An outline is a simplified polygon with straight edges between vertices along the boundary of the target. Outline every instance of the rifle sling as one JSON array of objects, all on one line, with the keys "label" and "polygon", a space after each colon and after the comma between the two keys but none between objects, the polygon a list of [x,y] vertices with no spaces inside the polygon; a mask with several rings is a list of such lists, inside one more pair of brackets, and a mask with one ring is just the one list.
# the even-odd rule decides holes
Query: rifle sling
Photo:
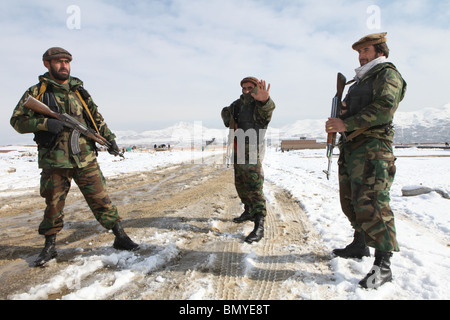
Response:
[{"label": "rifle sling", "polygon": [[369,129],[370,128],[361,128],[363,129],[359,129],[353,132],[349,135],[347,136],[345,141],[347,142],[352,140],[359,135]]},{"label": "rifle sling", "polygon": [[40,86],[39,92],[36,98],[36,99],[41,101],[43,99],[41,99],[47,88],[47,83],[43,82],[42,82]]},{"label": "rifle sling", "polygon": [[388,133],[388,129],[391,128],[392,128],[392,122],[389,122],[389,123],[366,128],[359,129],[354,131],[345,138],[347,139],[344,139],[345,142],[353,140],[355,138],[364,132],[370,129],[382,129],[386,130],[386,133]]},{"label": "rifle sling", "polygon": [[91,121],[95,128],[97,133],[99,133],[99,131],[95,122],[90,112],[88,107],[78,90],[75,91],[82,104],[84,108],[88,114],[89,116]]}]

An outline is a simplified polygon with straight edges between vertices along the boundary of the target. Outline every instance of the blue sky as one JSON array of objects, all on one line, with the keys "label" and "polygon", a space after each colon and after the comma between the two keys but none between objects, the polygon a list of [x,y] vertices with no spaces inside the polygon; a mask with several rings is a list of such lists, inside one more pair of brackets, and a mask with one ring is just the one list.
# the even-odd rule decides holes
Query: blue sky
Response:
[{"label": "blue sky", "polygon": [[[358,64],[357,53],[350,48],[353,43],[367,34],[378,32],[388,32],[388,44],[391,50],[390,60],[396,65],[408,83],[408,91],[399,111],[413,111],[425,107],[440,107],[450,102],[447,60],[450,54],[450,1],[413,0],[403,1],[321,0],[312,1],[292,0],[271,1],[255,0],[189,0],[157,1],[43,0],[39,1],[20,0],[5,2],[0,13],[0,32],[2,41],[0,83],[2,90],[0,109],[4,123],[0,130],[1,136],[18,136],[8,124],[13,109],[26,89],[37,82],[38,76],[46,71],[42,63],[42,54],[48,47],[61,46],[73,53],[72,75],[83,80],[112,130],[130,130],[141,131],[157,129],[182,121],[200,121],[208,127],[221,128],[220,110],[240,96],[239,81],[248,74],[271,82],[271,95],[277,106],[271,126],[278,127],[303,119],[326,119],[330,112],[331,99],[335,92],[336,73],[341,72],[351,79]],[[374,15],[370,8],[378,8],[378,14]],[[8,142],[0,138],[0,145]],[[68,10],[73,6],[79,11]]]}]

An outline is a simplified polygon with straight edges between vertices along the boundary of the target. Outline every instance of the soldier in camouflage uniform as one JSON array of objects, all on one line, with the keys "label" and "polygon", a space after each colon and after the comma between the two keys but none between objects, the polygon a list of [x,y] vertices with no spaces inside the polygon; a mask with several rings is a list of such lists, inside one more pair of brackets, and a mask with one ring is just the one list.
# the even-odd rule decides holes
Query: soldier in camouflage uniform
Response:
[{"label": "soldier in camouflage uniform", "polygon": [[234,144],[233,162],[234,166],[235,186],[238,194],[245,207],[245,211],[240,216],[232,220],[237,223],[248,221],[254,221],[255,225],[254,229],[245,239],[246,243],[259,242],[264,237],[264,225],[266,213],[266,202],[263,190],[264,176],[262,167],[262,163],[264,154],[264,135],[272,116],[275,105],[269,94],[270,83],[266,89],[266,82],[252,77],[248,77],[241,80],[242,94],[240,99],[236,100],[228,107],[223,108],[221,115],[226,127],[230,128],[230,134],[233,139],[229,142]]},{"label": "soldier in camouflage uniform", "polygon": [[59,120],[51,118],[47,118],[28,109],[23,105],[29,95],[42,101],[55,111],[68,114],[88,127],[94,128],[111,143],[110,154],[118,151],[115,136],[108,128],[91,97],[83,87],[82,81],[70,75],[70,64],[73,55],[61,48],[50,48],[43,55],[44,66],[48,69],[47,73],[39,77],[39,83],[29,88],[22,97],[15,109],[11,118],[10,123],[18,133],[34,133],[38,148],[38,165],[42,170],[40,192],[46,203],[46,207],[43,220],[39,227],[38,233],[45,236],[45,246],[35,263],[36,266],[42,266],[57,255],[55,247],[56,235],[63,227],[63,210],[72,179],[77,183],[95,217],[104,228],[112,230],[116,237],[114,244],[115,249],[134,250],[140,248],[126,234],[121,226],[120,219],[116,206],[112,205],[111,201],[105,189],[105,180],[97,162],[97,153],[95,142],[82,135],[79,139],[80,153],[74,154],[70,148],[70,141],[71,130],[65,128]]},{"label": "soldier in camouflage uniform", "polygon": [[353,45],[353,49],[358,51],[361,67],[356,70],[355,82],[350,88],[343,102],[341,118],[330,118],[326,123],[326,132],[346,132],[347,139],[341,138],[339,164],[339,178],[341,207],[354,229],[354,240],[346,248],[332,250],[335,255],[346,258],[361,258],[370,254],[368,246],[375,248],[375,260],[373,268],[359,284],[365,288],[375,288],[391,280],[390,259],[393,252],[399,251],[393,213],[389,205],[390,200],[389,193],[396,172],[395,159],[392,146],[394,133],[392,125],[394,114],[405,95],[407,85],[394,65],[386,60],[390,52],[386,43],[386,32],[366,36]]}]

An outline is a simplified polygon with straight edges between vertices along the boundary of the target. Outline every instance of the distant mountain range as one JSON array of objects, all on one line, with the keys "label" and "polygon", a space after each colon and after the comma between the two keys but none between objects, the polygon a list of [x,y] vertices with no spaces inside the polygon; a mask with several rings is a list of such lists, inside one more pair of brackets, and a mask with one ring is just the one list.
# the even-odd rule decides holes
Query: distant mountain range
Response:
[{"label": "distant mountain range", "polygon": [[399,144],[402,143],[442,143],[446,142],[450,143],[450,103],[440,108],[425,108],[422,110],[414,112],[398,112],[394,119],[395,128],[396,132],[394,142]]},{"label": "distant mountain range", "polygon": [[[450,142],[450,103],[440,108],[425,108],[419,111],[409,112],[403,112],[399,111],[395,114],[394,123],[394,127],[396,131],[394,142],[398,144],[423,143],[439,143]],[[213,129],[204,127],[199,123],[180,122],[165,129],[148,131],[139,133],[132,131],[123,131],[115,132],[121,145],[152,146],[162,144],[168,144],[182,146],[192,145],[200,147],[215,138],[214,144],[221,144],[227,140],[227,129]],[[278,128],[273,128],[269,127],[267,137],[273,141],[277,139],[299,139],[303,137],[307,139],[315,139],[319,142],[326,141],[326,135],[324,132],[324,119],[315,119],[313,120],[299,120],[291,124]]]}]

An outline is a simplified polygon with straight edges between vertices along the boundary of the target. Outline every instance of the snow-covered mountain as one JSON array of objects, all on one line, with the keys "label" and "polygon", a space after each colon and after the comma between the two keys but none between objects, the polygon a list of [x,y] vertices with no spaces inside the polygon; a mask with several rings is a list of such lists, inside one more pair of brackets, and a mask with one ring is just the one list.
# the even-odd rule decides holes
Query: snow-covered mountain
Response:
[{"label": "snow-covered mountain", "polygon": [[438,143],[450,142],[450,103],[440,108],[425,108],[419,111],[413,112],[398,112],[395,116],[395,128],[396,132],[395,139],[396,143]]},{"label": "snow-covered mountain", "polygon": [[[440,108],[425,108],[419,111],[407,112],[398,111],[395,115],[394,124],[396,132],[395,137],[395,143],[439,143],[450,142],[450,103]],[[214,144],[222,144],[226,139],[228,133],[227,129],[213,129],[202,126],[200,122],[188,123],[190,122],[180,122],[165,129],[148,131],[139,133],[132,131],[122,131],[116,132],[120,145],[152,146],[155,144],[170,144],[174,146],[185,146],[189,145],[200,146],[204,145],[208,141],[215,139]],[[298,139],[302,137],[309,139],[315,139],[319,142],[325,141],[324,125],[325,119],[312,119],[308,120],[298,120],[291,124],[278,128],[269,128],[268,136],[275,137],[281,139]]]},{"label": "snow-covered mountain", "polygon": [[200,122],[181,122],[164,129],[147,131],[139,133],[132,131],[116,131],[115,133],[120,145],[139,146],[151,146],[163,144],[169,144],[172,146],[191,146],[189,145],[200,146],[205,145],[206,142],[214,139],[216,144],[218,143],[222,144],[227,135],[227,129],[212,129],[202,126]]}]

